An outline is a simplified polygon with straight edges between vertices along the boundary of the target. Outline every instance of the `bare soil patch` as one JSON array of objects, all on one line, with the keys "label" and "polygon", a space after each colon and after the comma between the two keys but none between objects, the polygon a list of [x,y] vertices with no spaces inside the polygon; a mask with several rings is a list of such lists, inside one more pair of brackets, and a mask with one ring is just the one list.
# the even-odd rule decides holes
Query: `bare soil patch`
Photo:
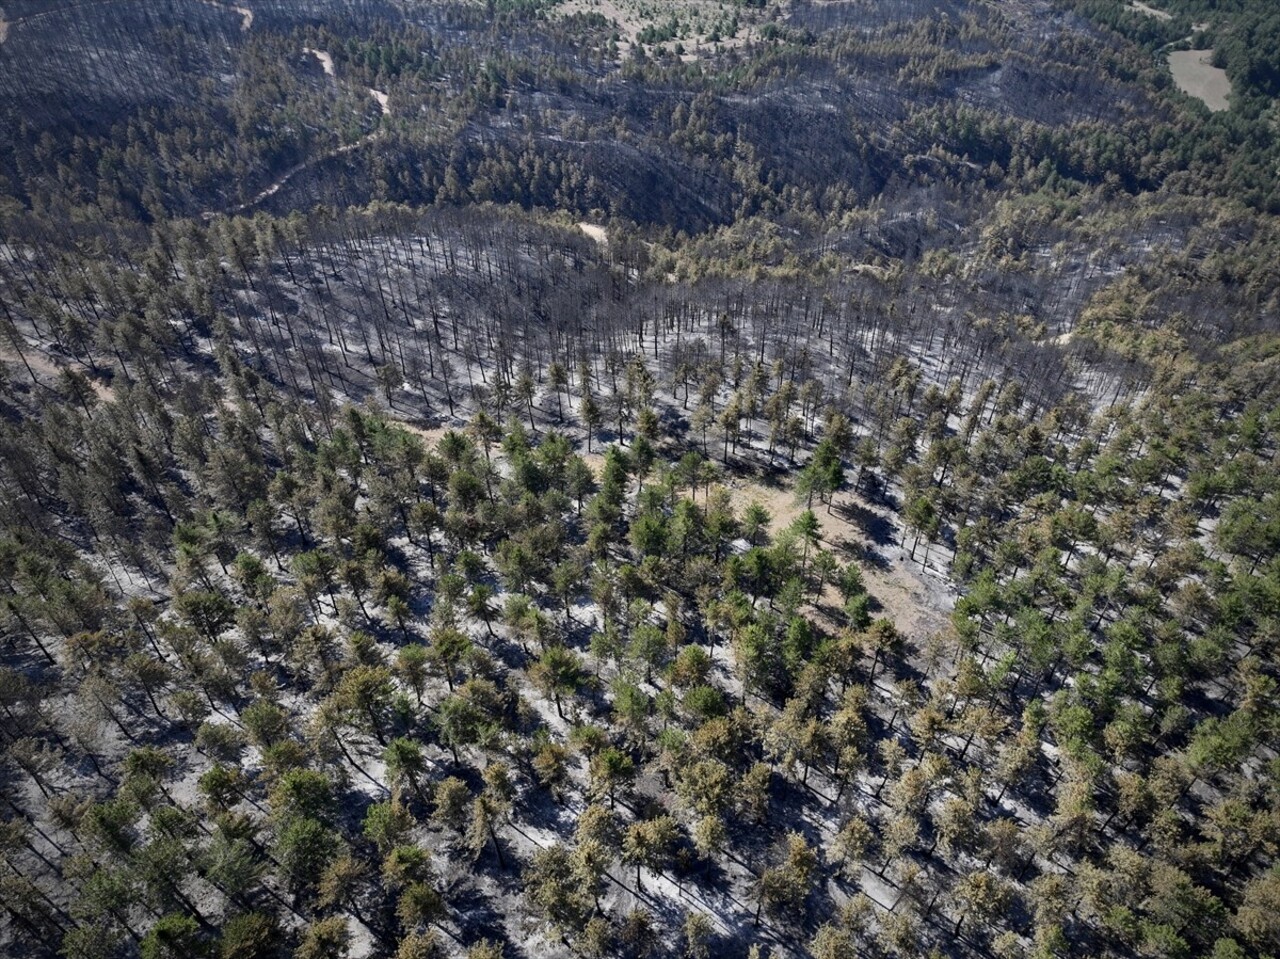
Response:
[{"label": "bare soil patch", "polygon": [[240,15],[242,20],[241,25],[241,31],[248,31],[252,26],[254,15],[253,11],[249,8],[232,4],[226,4],[222,3],[217,0],[202,0],[208,5],[230,10]]},{"label": "bare soil patch", "polygon": [[608,241],[607,233],[604,227],[583,221],[577,224],[580,230],[589,238],[602,245],[607,245]]},{"label": "bare soil patch", "polygon": [[[843,562],[857,562],[869,593],[883,606],[880,613],[891,619],[902,633],[914,639],[922,639],[946,627],[948,611],[954,603],[954,594],[944,582],[924,574],[920,564],[909,560],[901,547],[878,544],[881,529],[893,530],[891,520],[856,493],[846,489],[833,497],[830,511],[816,500],[812,508],[821,528],[820,544],[831,551]],[[792,524],[806,508],[805,503],[797,500],[792,485],[767,485],[755,480],[733,477],[726,481],[739,511],[753,501],[765,507],[772,517],[771,532],[777,534]],[[835,605],[835,590],[830,587],[823,601]],[[924,553],[922,545],[916,557]]]},{"label": "bare soil patch", "polygon": [[403,420],[397,420],[398,425],[423,439],[427,444],[429,448],[434,448],[445,434],[458,427],[449,425],[431,428],[423,428]]},{"label": "bare soil patch", "polygon": [[337,76],[332,55],[327,52],[307,47],[304,52],[313,56],[319,61],[325,74],[331,77]]},{"label": "bare soil patch", "polygon": [[1213,50],[1183,50],[1170,52],[1167,59],[1176,84],[1184,92],[1201,100],[1214,112],[1228,109],[1231,84],[1225,71],[1211,65]]},{"label": "bare soil patch", "polygon": [[593,471],[598,478],[602,476],[605,463],[605,458],[603,454],[595,452],[588,453],[584,452],[578,452],[581,457]]}]

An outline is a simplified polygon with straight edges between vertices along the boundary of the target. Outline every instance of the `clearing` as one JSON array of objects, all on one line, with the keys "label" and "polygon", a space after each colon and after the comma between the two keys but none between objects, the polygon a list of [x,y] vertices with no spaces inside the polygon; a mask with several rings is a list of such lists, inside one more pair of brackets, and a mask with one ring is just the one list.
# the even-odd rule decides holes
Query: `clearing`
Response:
[{"label": "clearing", "polygon": [[589,238],[602,245],[607,245],[608,241],[607,233],[604,227],[583,221],[577,224],[580,230]]},{"label": "clearing", "polygon": [[[652,49],[674,52],[679,44],[682,50],[681,59],[687,62],[696,59],[699,53],[745,45],[748,39],[758,39],[757,23],[764,16],[746,7],[736,7],[731,15],[723,3],[706,0],[568,0],[556,7],[561,15],[598,13],[611,23],[617,32],[618,53],[623,58],[632,55],[645,28],[658,28],[664,39],[651,40],[644,44]],[[667,33],[665,28],[673,23],[676,27],[674,36]]]},{"label": "clearing", "polygon": [[1199,99],[1215,112],[1228,109],[1231,84],[1224,70],[1211,65],[1214,50],[1179,50],[1168,53],[1168,62],[1176,84],[1184,92]]},{"label": "clearing", "polygon": [[[868,591],[882,606],[882,614],[890,618],[901,633],[918,641],[944,629],[948,621],[947,612],[953,607],[955,594],[943,579],[923,575],[919,563],[908,559],[906,550],[897,545],[877,545],[856,517],[873,517],[892,524],[883,511],[873,508],[854,491],[846,489],[833,496],[830,510],[815,500],[812,508],[821,528],[820,544],[845,562],[856,561]],[[771,514],[770,532],[778,533],[793,523],[806,507],[796,496],[791,484],[780,486],[766,485],[756,480],[729,474],[723,483],[730,491],[739,513],[748,503],[757,502]],[[835,606],[840,604],[834,586],[828,586],[823,602]],[[866,557],[879,557],[876,561],[868,562]]]},{"label": "clearing", "polygon": [[[1228,110],[1231,85],[1225,71],[1212,65],[1213,50],[1173,50],[1167,53],[1167,61],[1176,84],[1183,92],[1200,99],[1214,112]],[[1130,8],[1136,11],[1163,21],[1174,19],[1171,13],[1153,7],[1139,0],[1131,0]],[[1197,33],[1201,33],[1209,27],[1209,22],[1193,23],[1193,33],[1167,46],[1173,46],[1191,42]]]},{"label": "clearing", "polygon": [[327,52],[307,47],[303,51],[313,56],[319,61],[325,74],[331,77],[336,76],[333,57]]},{"label": "clearing", "polygon": [[227,4],[223,3],[218,0],[202,0],[206,3],[211,6],[227,9],[236,13],[241,16],[241,31],[248,31],[252,26],[254,15],[253,11],[249,8],[232,4]]}]

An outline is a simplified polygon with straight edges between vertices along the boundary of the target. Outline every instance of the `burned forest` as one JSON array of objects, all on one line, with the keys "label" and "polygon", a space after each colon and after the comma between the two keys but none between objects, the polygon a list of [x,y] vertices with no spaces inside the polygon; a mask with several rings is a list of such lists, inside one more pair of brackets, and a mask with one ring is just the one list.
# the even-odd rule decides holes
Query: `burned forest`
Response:
[{"label": "burned forest", "polygon": [[1238,0],[0,0],[0,954],[18,959],[709,959],[1266,959],[1280,954],[1280,12]]}]

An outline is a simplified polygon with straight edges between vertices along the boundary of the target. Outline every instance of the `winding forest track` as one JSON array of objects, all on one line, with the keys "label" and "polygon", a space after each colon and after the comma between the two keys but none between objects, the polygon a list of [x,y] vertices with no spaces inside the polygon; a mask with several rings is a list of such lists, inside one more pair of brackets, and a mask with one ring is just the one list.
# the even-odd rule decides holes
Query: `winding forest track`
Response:
[{"label": "winding forest track", "polygon": [[[252,198],[227,211],[227,215],[235,215],[251,209],[274,195],[299,173],[317,164],[368,145],[381,137],[385,131],[377,128],[354,142],[306,159],[292,167]],[[306,47],[303,52],[316,58],[326,76],[336,79],[336,71],[332,55],[325,51]],[[367,88],[369,94],[378,104],[383,117],[390,114],[389,97],[385,92],[372,88]],[[205,211],[201,218],[208,220],[218,215],[217,211]]]},{"label": "winding forest track", "polygon": [[[7,40],[11,27],[27,24],[55,15],[83,8],[108,5],[122,2],[122,0],[84,0],[84,2],[75,3],[22,17],[16,17],[12,20],[0,19],[0,45]],[[238,5],[222,3],[217,0],[201,0],[204,4],[226,11],[234,12],[241,17],[241,31],[248,31],[252,26],[254,14],[251,9]]]},{"label": "winding forest track", "polygon": [[[252,198],[226,211],[224,215],[235,215],[251,209],[277,193],[297,174],[317,164],[361,148],[381,138],[385,132],[379,128],[365,135],[355,142],[325,152],[307,159],[292,167]],[[203,220],[209,220],[218,215],[220,211],[206,211],[201,214]]]}]

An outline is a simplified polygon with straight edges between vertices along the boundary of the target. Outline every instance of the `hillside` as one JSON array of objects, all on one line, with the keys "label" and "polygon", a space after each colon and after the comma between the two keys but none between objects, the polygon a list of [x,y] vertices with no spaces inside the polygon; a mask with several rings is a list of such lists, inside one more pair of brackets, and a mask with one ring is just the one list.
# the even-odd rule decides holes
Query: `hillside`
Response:
[{"label": "hillside", "polygon": [[[646,957],[1263,957],[1280,955],[1277,683],[1280,612],[1280,242],[1276,131],[1279,21],[1250,3],[1093,0],[792,0],[786,4],[697,0],[163,0],[5,0],[0,18],[0,953],[17,957]],[[1206,104],[1181,73],[1189,59],[1230,91]]]}]

